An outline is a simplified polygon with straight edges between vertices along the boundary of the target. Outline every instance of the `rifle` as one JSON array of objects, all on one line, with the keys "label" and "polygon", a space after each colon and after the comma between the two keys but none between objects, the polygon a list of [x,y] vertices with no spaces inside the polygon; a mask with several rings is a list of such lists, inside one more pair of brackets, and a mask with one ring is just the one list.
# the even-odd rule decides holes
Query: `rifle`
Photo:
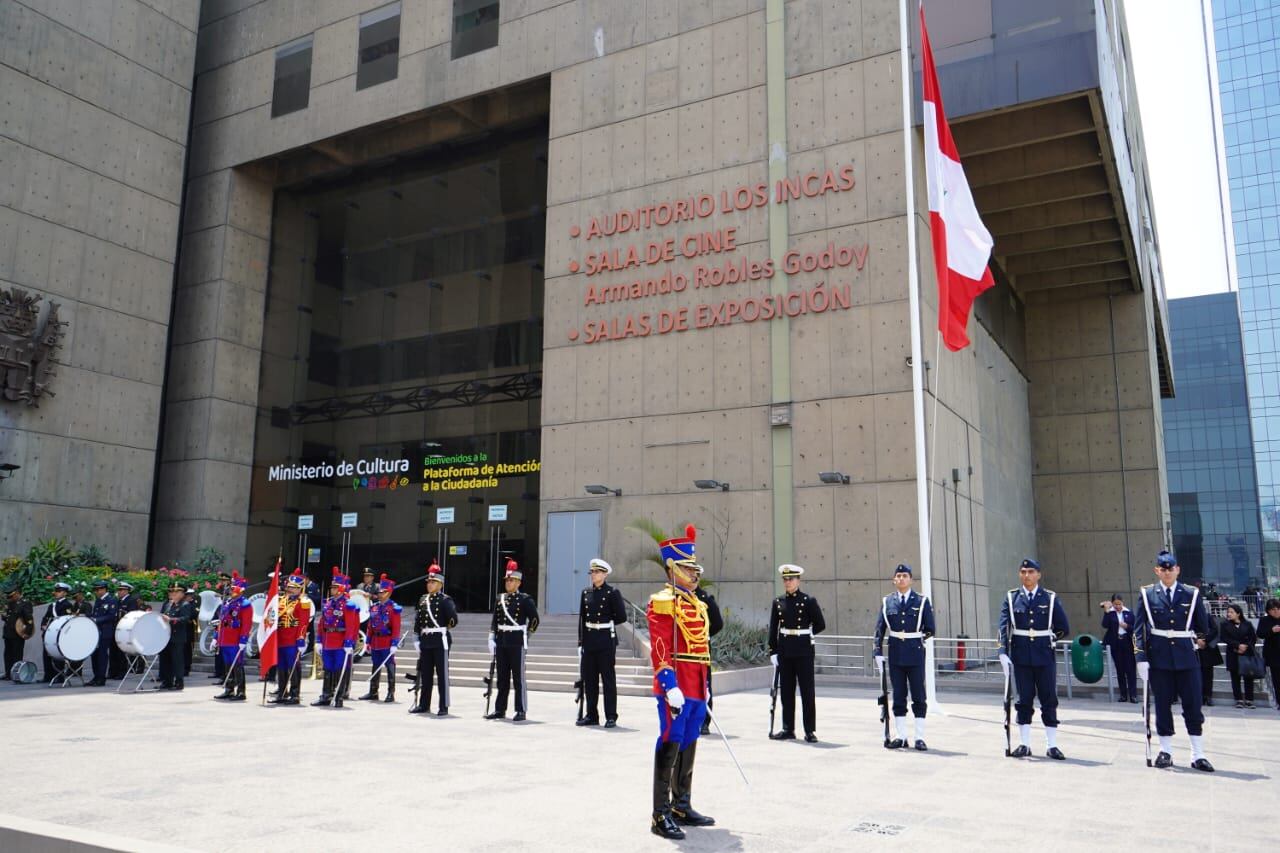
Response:
[{"label": "rifle", "polygon": [[770,709],[770,715],[769,734],[771,738],[774,732],[777,700],[780,684],[780,672],[779,667],[774,665],[774,675],[769,695],[771,700]]},{"label": "rifle", "polygon": [[1012,756],[1011,737],[1011,713],[1012,705],[1011,678],[1009,669],[1006,669],[1004,675],[1004,698],[1003,702],[1004,716],[1004,730],[1006,742],[1005,754],[1007,758]]},{"label": "rifle", "polygon": [[880,720],[883,725],[884,744],[887,749],[890,743],[890,713],[886,659],[885,664],[880,668],[881,682],[881,694],[876,701],[880,707]]},{"label": "rifle", "polygon": [[486,701],[485,710],[486,718],[490,712],[491,698],[493,691],[495,677],[496,663],[496,653],[492,655],[489,667],[488,676],[483,678],[486,688],[484,695]]},{"label": "rifle", "polygon": [[1152,756],[1152,748],[1151,709],[1149,691],[1149,680],[1144,678],[1143,696],[1145,731],[1146,740],[1145,747],[1145,753],[1146,763],[1148,767],[1153,767]]},{"label": "rifle", "polygon": [[573,686],[576,691],[577,715],[577,721],[580,722],[584,719],[585,687],[582,671],[581,649],[579,649],[579,675],[578,679]]}]

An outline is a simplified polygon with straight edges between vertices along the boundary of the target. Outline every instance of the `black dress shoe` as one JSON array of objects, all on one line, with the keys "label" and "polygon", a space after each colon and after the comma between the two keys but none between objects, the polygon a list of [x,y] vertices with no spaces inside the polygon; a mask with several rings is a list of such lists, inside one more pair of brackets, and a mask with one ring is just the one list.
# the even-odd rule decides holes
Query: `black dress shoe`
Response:
[{"label": "black dress shoe", "polygon": [[671,811],[674,821],[681,826],[706,827],[715,825],[715,819],[709,816],[703,815],[698,812],[691,807],[683,808],[679,808],[673,805]]},{"label": "black dress shoe", "polygon": [[1137,696],[1131,696],[1128,700],[1131,703],[1136,704],[1140,701],[1139,700]]},{"label": "black dress shoe", "polygon": [[615,728],[617,724],[615,719],[607,719],[604,725],[605,728]]},{"label": "black dress shoe", "polygon": [[685,839],[686,835],[674,821],[669,813],[665,812],[651,816],[651,832],[661,837],[672,840],[680,840]]},{"label": "black dress shoe", "polygon": [[1047,750],[1046,755],[1052,759],[1057,760],[1065,760],[1066,757],[1062,751],[1057,747],[1052,747]]},{"label": "black dress shoe", "polygon": [[815,733],[810,732],[805,734],[804,740],[808,743],[815,743],[819,741]]},{"label": "black dress shoe", "polygon": [[781,730],[768,736],[773,740],[794,740],[796,737],[793,731],[787,730]]},{"label": "black dress shoe", "polygon": [[907,741],[901,738],[895,738],[885,742],[885,748],[894,750],[903,748],[907,746]]},{"label": "black dress shoe", "polygon": [[525,712],[516,712],[513,716],[512,720],[515,722],[525,721],[526,717]]},{"label": "black dress shoe", "polygon": [[1203,758],[1194,760],[1190,765],[1194,769],[1205,772],[1215,772],[1214,768],[1207,759]]},{"label": "black dress shoe", "polygon": [[378,701],[381,697],[376,693],[370,691],[358,697],[357,696],[357,701]]},{"label": "black dress shoe", "polygon": [[416,705],[415,705],[409,709],[408,713],[413,714],[427,713],[429,709]]},{"label": "black dress shoe", "polygon": [[1158,754],[1153,765],[1157,768],[1164,769],[1173,766],[1172,756],[1169,753],[1161,751]]},{"label": "black dress shoe", "polygon": [[710,735],[710,723],[704,720],[700,728],[700,735]]},{"label": "black dress shoe", "polygon": [[496,720],[505,719],[505,713],[495,712],[484,715],[484,719],[489,720]]},{"label": "black dress shoe", "polygon": [[436,712],[436,716],[440,717],[444,717],[448,716],[448,708],[441,708]]},{"label": "black dress shoe", "polygon": [[106,687],[106,680],[95,679],[85,684],[86,687]]},{"label": "black dress shoe", "polygon": [[1203,699],[1202,704],[1211,707],[1215,705],[1211,697],[1207,697]]},{"label": "black dress shoe", "polygon": [[914,748],[918,751],[927,751],[928,749],[927,744],[922,739],[918,739],[915,741]]},{"label": "black dress shoe", "polygon": [[584,717],[576,721],[575,725],[582,727],[589,726],[597,726],[600,724],[598,718]]},{"label": "black dress shoe", "polygon": [[1025,745],[1019,745],[1010,753],[1010,757],[1019,758],[1029,757],[1031,755],[1031,751],[1029,747]]}]

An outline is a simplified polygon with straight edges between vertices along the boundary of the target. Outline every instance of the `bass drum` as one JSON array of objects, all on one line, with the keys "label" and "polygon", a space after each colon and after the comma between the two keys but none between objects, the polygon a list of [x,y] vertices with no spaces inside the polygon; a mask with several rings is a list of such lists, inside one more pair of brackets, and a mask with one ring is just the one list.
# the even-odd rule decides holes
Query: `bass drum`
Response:
[{"label": "bass drum", "polygon": [[96,624],[90,618],[80,615],[65,615],[56,618],[51,622],[44,635],[44,649],[54,660],[80,661],[90,657],[98,645],[99,635]]},{"label": "bass drum", "polygon": [[199,654],[205,657],[214,657],[219,653],[218,636],[218,626],[215,624],[208,624],[203,627],[198,639],[197,649]]},{"label": "bass drum", "polygon": [[35,663],[28,661],[20,661],[13,664],[9,674],[14,683],[23,684],[30,684],[35,682],[37,675],[37,667]]},{"label": "bass drum", "polygon": [[151,656],[159,654],[168,644],[171,634],[170,626],[158,613],[144,611],[132,611],[124,616],[117,625],[115,631],[115,643],[125,654]]}]

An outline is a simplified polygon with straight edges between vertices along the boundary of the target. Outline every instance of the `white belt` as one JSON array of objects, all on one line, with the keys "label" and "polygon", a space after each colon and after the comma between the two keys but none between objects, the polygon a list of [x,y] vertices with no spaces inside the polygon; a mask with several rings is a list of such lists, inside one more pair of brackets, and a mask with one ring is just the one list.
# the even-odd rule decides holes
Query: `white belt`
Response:
[{"label": "white belt", "polygon": [[808,628],[800,628],[796,629],[786,628],[780,628],[779,630],[782,635],[789,636],[812,636],[812,627]]},{"label": "white belt", "polygon": [[499,631],[505,631],[510,632],[515,631],[519,631],[523,632],[527,630],[527,625],[517,625],[501,624],[497,626]]},{"label": "white belt", "polygon": [[891,638],[902,640],[915,639],[923,639],[925,635],[923,632],[903,632],[889,631],[888,634]]},{"label": "white belt", "polygon": [[1172,630],[1151,628],[1150,633],[1155,636],[1167,638],[1186,638],[1193,639],[1197,637],[1196,632],[1188,630]]},{"label": "white belt", "polygon": [[429,634],[443,634],[447,632],[447,629],[443,627],[437,627],[435,628],[431,628],[423,629],[422,633]]},{"label": "white belt", "polygon": [[604,623],[596,623],[588,622],[584,624],[587,629],[608,630],[614,630],[614,622]]},{"label": "white belt", "polygon": [[1041,630],[1031,629],[1014,629],[1012,633],[1016,636],[1021,636],[1033,639],[1041,637],[1052,638],[1053,632],[1048,629]]}]

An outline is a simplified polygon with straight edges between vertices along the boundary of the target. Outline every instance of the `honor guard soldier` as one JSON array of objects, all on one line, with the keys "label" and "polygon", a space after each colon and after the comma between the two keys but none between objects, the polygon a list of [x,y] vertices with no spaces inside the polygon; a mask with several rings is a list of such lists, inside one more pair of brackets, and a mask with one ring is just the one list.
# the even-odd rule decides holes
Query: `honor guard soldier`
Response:
[{"label": "honor guard soldier", "polygon": [[418,637],[419,655],[417,665],[418,696],[409,713],[426,713],[430,712],[431,696],[435,680],[439,680],[439,701],[437,716],[447,716],[449,705],[449,674],[448,661],[451,638],[450,630],[457,625],[457,608],[451,597],[443,593],[444,572],[434,560],[428,571],[426,586],[427,592],[418,601],[414,629]]},{"label": "honor guard soldier", "polygon": [[825,630],[825,621],[817,600],[800,590],[800,578],[805,571],[799,565],[783,564],[778,569],[783,581],[784,595],[774,600],[769,624],[768,643],[772,663],[779,673],[783,711],[783,728],[770,737],[776,740],[795,740],[795,693],[798,684],[801,695],[805,742],[817,742],[814,673],[815,655],[814,636]]},{"label": "honor guard soldier", "polygon": [[[118,581],[116,585],[117,613],[116,620],[117,624],[126,614],[143,608],[139,600],[133,593],[133,586],[125,581]],[[118,679],[123,677],[125,673],[131,671],[125,655],[115,642],[113,634],[113,639],[110,645],[109,670],[108,678]]]},{"label": "honor guard soldier", "polygon": [[927,750],[924,736],[927,701],[925,689],[925,641],[934,636],[936,629],[933,611],[929,599],[911,589],[913,577],[911,566],[902,563],[895,568],[893,579],[896,592],[884,598],[875,631],[876,667],[882,672],[887,663],[881,648],[887,634],[888,640],[887,661],[889,678],[892,685],[892,709],[897,737],[885,744],[886,748],[899,749],[908,746],[906,719],[908,686],[910,691],[912,713],[914,717],[914,748],[921,751]]},{"label": "honor guard soldier", "polygon": [[26,640],[34,633],[33,612],[30,602],[24,599],[20,588],[13,586],[7,592],[8,601],[3,626],[4,650],[4,666],[3,679],[10,679],[14,665],[23,660]]},{"label": "honor guard soldier", "polygon": [[343,708],[344,694],[351,669],[350,664],[360,623],[360,608],[349,598],[350,580],[334,566],[330,586],[331,596],[325,601],[321,610],[317,641],[321,649],[324,678],[321,694],[311,706],[329,706],[331,701],[336,708]]},{"label": "honor guard soldier", "polygon": [[598,701],[601,682],[604,693],[605,728],[616,727],[617,714],[616,657],[616,625],[627,622],[626,606],[620,591],[607,583],[607,577],[612,571],[611,564],[600,558],[593,558],[589,564],[589,574],[592,585],[582,591],[579,610],[578,643],[580,670],[585,699],[585,711],[576,724],[580,726],[599,726]]},{"label": "honor guard soldier", "polygon": [[245,669],[249,636],[253,629],[253,606],[243,593],[248,584],[245,578],[233,573],[229,586],[229,596],[221,607],[221,616],[217,631],[219,655],[229,673],[225,680],[223,692],[213,698],[240,701],[246,700],[246,686]]},{"label": "honor guard soldier", "polygon": [[694,810],[691,804],[692,779],[702,721],[706,714],[707,681],[710,668],[709,624],[706,605],[693,593],[694,586],[701,569],[696,560],[696,527],[687,525],[684,536],[659,542],[660,557],[667,572],[667,586],[650,597],[646,612],[650,638],[655,694],[659,719],[659,734],[655,746],[651,832],[667,839],[684,839],[682,826],[714,826],[715,820]]},{"label": "honor guard soldier", "polygon": [[[724,628],[724,621],[716,598],[701,585],[703,570],[699,565],[695,584],[694,593],[707,607],[709,630],[709,638],[713,638]],[[707,705],[708,711],[712,710],[714,706],[713,672],[708,666],[707,681]],[[703,718],[700,730],[701,735],[710,735],[710,715]]]},{"label": "honor guard soldier", "polygon": [[160,657],[160,669],[161,689],[180,691],[184,689],[183,648],[189,641],[188,635],[191,617],[191,607],[185,600],[185,588],[182,584],[174,582],[168,589],[168,600],[162,605],[161,616],[168,623],[170,630],[169,640]]},{"label": "honor guard soldier", "polygon": [[[218,577],[213,590],[218,593],[220,599],[218,607],[214,610],[213,619],[215,626],[220,617],[222,608],[230,596],[230,588],[231,574],[224,571],[218,573]],[[220,654],[215,654],[214,659],[214,673],[209,677],[220,681],[225,680],[226,673],[225,664]]]},{"label": "honor guard soldier", "polygon": [[92,585],[95,598],[90,614],[98,629],[99,639],[92,656],[93,678],[86,686],[105,686],[108,672],[110,650],[114,647],[114,633],[119,607],[119,600],[108,591],[108,583],[104,580],[97,580]]},{"label": "honor guard soldier", "polygon": [[367,692],[358,699],[375,701],[379,699],[380,682],[383,672],[387,673],[388,687],[385,703],[394,703],[396,666],[395,655],[400,643],[402,615],[402,606],[392,600],[395,583],[383,572],[378,585],[378,597],[370,607],[366,633],[374,672]]},{"label": "honor guard soldier", "polygon": [[52,681],[54,677],[62,673],[64,662],[60,661],[54,661],[49,655],[43,641],[46,631],[53,620],[65,615],[73,615],[77,609],[68,595],[71,590],[70,585],[64,582],[56,582],[52,588],[53,599],[41,621],[41,633],[44,671],[42,680],[46,683]]},{"label": "honor guard soldier", "polygon": [[380,588],[379,584],[375,579],[375,571],[371,568],[365,567],[363,571],[362,582],[358,587],[359,590],[367,595],[371,603],[378,600],[380,593]]},{"label": "honor guard soldier", "polygon": [[515,560],[507,559],[504,581],[505,592],[500,595],[495,605],[488,642],[489,651],[496,661],[497,695],[493,711],[485,719],[503,719],[505,715],[511,683],[514,679],[515,697],[515,713],[512,721],[525,721],[527,708],[527,693],[525,679],[525,664],[528,636],[536,631],[539,623],[535,602],[531,597],[519,590],[523,576]]},{"label": "honor guard soldier", "polygon": [[1150,688],[1153,693],[1160,749],[1154,765],[1160,769],[1172,766],[1172,737],[1174,730],[1172,704],[1176,697],[1181,702],[1183,718],[1190,738],[1192,757],[1191,768],[1211,773],[1215,770],[1205,756],[1202,739],[1203,716],[1200,664],[1196,654],[1197,645],[1205,642],[1209,627],[1208,613],[1197,588],[1179,583],[1180,567],[1172,554],[1163,550],[1157,555],[1154,570],[1159,582],[1142,588],[1133,637],[1138,675]]},{"label": "honor guard soldier", "polygon": [[306,579],[295,568],[295,573],[287,577],[285,595],[279,599],[277,610],[277,624],[273,639],[277,644],[277,660],[276,671],[278,688],[276,696],[269,700],[269,704],[298,705],[300,700],[301,669],[299,660],[306,648],[308,630],[312,623],[313,602],[303,592]]},{"label": "honor guard soldier", "polygon": [[1020,758],[1031,755],[1029,741],[1035,698],[1039,698],[1047,745],[1047,757],[1062,761],[1066,757],[1057,746],[1057,708],[1055,643],[1070,632],[1065,612],[1055,593],[1040,587],[1041,567],[1034,559],[1023,559],[1019,569],[1021,588],[1008,591],[1002,606],[999,625],[1000,661],[1007,675],[1012,670],[1018,697],[1016,705],[1020,744],[1009,755]]}]

